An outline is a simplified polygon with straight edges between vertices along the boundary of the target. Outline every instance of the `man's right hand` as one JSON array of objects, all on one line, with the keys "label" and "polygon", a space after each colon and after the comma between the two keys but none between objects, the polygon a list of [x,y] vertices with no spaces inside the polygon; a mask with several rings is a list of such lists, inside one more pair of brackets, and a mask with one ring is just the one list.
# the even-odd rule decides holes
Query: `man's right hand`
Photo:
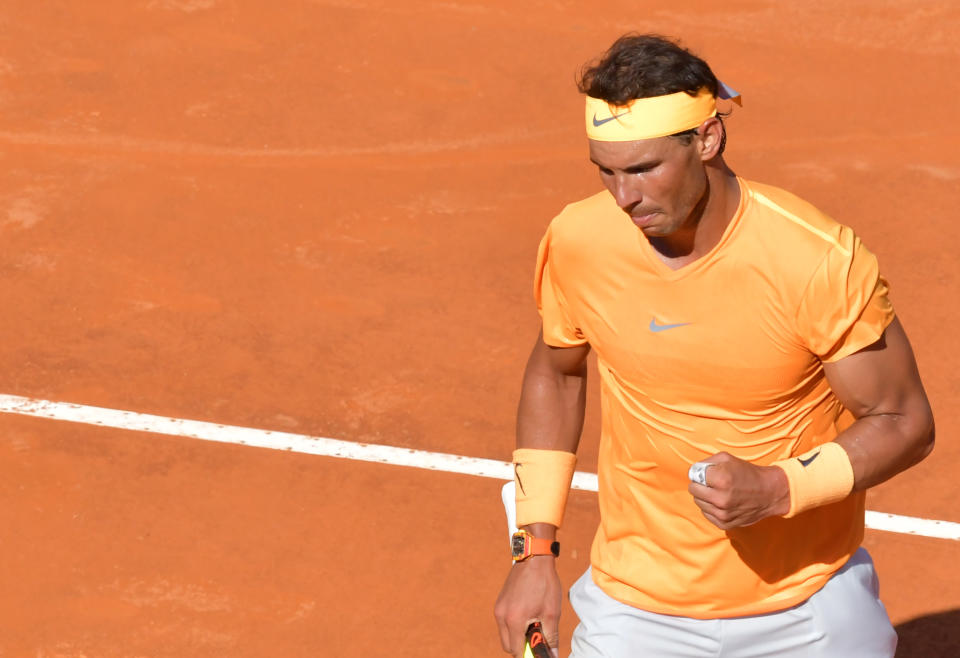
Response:
[{"label": "man's right hand", "polygon": [[541,621],[545,638],[555,655],[558,655],[559,631],[558,627],[562,598],[562,587],[556,570],[555,559],[552,555],[535,555],[513,565],[497,600],[494,611],[498,624],[502,648],[517,658],[522,657],[526,628],[534,621]]}]

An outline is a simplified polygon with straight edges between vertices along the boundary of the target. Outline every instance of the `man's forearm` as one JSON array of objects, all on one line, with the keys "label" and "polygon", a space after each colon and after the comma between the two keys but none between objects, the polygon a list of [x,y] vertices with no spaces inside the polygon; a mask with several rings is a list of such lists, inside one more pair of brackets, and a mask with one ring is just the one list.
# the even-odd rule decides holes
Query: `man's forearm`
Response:
[{"label": "man's forearm", "polygon": [[573,375],[544,372],[537,369],[528,370],[525,376],[517,416],[517,447],[562,450],[576,453],[584,421],[586,390],[586,366],[584,362],[581,373]]},{"label": "man's forearm", "polygon": [[929,454],[934,444],[934,427],[932,415],[927,408],[920,406],[910,414],[883,414],[861,417],[835,439],[847,452],[854,474],[854,490],[863,490],[879,484],[919,462]]},{"label": "man's forearm", "polygon": [[894,318],[880,339],[873,345],[838,361],[824,364],[824,370],[831,387],[840,401],[858,420],[834,439],[847,452],[854,475],[854,490],[863,490],[879,484],[920,461],[932,450],[934,442],[934,423],[932,413],[908,339],[898,319]]},{"label": "man's forearm", "polygon": [[[539,337],[525,370],[517,417],[517,448],[557,451],[576,453],[583,424],[585,411],[588,346],[564,349],[548,347]],[[523,527],[537,537],[552,538],[556,537],[556,527],[550,523],[535,523]]]}]

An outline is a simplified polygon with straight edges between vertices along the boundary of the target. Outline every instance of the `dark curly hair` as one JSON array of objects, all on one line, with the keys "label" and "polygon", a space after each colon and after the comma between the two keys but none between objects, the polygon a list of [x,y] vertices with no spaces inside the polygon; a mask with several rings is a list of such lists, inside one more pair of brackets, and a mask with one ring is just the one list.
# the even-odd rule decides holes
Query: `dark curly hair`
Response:
[{"label": "dark curly hair", "polygon": [[[665,95],[683,91],[694,97],[705,86],[715,97],[719,91],[717,78],[705,61],[688,50],[665,37],[659,35],[630,33],[619,37],[599,60],[585,65],[578,76],[577,85],[580,92],[605,101],[615,106],[623,106],[636,99]],[[689,143],[696,128],[671,135]],[[725,128],[720,153],[724,150],[726,139]],[[721,123],[724,115],[718,113]]]},{"label": "dark curly hair", "polygon": [[581,70],[578,81],[578,90],[592,97],[604,100],[612,105],[621,106],[635,99],[664,95],[683,91],[695,97],[703,86],[716,96],[718,88],[717,78],[706,62],[689,51],[664,37],[656,35],[627,34],[620,37],[598,61],[587,65]]}]

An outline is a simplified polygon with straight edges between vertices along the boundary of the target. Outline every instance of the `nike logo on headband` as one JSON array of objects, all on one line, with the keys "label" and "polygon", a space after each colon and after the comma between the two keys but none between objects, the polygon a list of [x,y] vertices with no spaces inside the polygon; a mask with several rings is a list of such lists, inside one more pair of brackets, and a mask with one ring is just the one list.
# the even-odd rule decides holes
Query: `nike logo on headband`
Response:
[{"label": "nike logo on headband", "polygon": [[629,114],[629,111],[619,114],[615,115],[602,119],[598,120],[595,113],[592,120],[594,127],[598,127],[608,122],[625,115]]}]

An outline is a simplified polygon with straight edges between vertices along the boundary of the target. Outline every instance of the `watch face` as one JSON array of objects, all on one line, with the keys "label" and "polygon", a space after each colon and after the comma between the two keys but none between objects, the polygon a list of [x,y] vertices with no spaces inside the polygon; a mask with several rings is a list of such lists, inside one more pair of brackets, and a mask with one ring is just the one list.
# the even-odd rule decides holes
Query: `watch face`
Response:
[{"label": "watch face", "polygon": [[513,556],[518,557],[522,556],[524,553],[525,543],[525,539],[523,535],[517,534],[512,537],[512,552]]}]

